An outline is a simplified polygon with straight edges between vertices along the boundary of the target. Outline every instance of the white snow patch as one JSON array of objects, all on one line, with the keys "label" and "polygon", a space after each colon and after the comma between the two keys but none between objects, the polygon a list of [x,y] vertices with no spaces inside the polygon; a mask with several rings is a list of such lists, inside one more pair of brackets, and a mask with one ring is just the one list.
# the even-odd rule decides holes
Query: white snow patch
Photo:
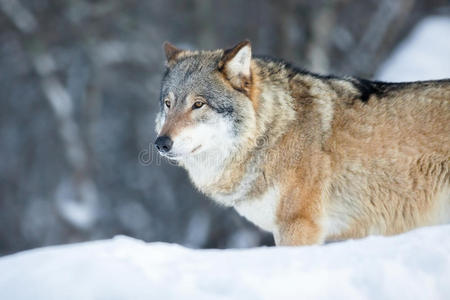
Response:
[{"label": "white snow patch", "polygon": [[381,67],[375,76],[378,80],[389,81],[407,81],[426,80],[450,78],[450,18],[443,16],[428,17],[421,21],[407,38],[400,45]]},{"label": "white snow patch", "polygon": [[0,299],[66,299],[235,299],[432,299],[450,299],[450,225],[424,228],[394,237],[376,237],[318,246],[283,248],[258,248],[242,250],[194,250],[175,245],[160,243],[147,243],[127,237],[117,237],[110,240],[38,249],[0,258]]}]

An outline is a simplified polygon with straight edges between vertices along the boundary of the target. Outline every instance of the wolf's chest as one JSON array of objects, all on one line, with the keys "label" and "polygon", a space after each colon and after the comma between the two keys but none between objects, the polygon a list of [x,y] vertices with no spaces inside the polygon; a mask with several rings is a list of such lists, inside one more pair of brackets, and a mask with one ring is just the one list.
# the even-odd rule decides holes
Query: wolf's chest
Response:
[{"label": "wolf's chest", "polygon": [[275,187],[271,187],[264,193],[260,196],[255,198],[245,199],[239,202],[234,206],[238,213],[243,216],[250,221],[261,228],[272,233],[276,231],[276,215],[280,197],[279,196],[279,190]]}]

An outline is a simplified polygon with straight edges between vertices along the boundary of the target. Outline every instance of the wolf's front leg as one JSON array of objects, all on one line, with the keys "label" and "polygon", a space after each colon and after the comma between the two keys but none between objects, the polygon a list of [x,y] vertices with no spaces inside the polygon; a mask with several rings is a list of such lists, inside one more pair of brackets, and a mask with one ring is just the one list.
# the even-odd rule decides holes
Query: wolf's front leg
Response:
[{"label": "wolf's front leg", "polygon": [[277,246],[291,246],[310,245],[323,243],[322,237],[321,230],[320,226],[314,221],[310,219],[301,217],[295,219],[288,222],[281,222],[278,232],[274,233],[275,242]]},{"label": "wolf's front leg", "polygon": [[286,246],[294,246],[320,244],[324,242],[324,228],[320,221],[323,219],[322,190],[322,186],[320,180],[314,178],[300,177],[291,186],[286,188],[281,196],[280,206],[277,212],[277,232],[274,236],[277,245]]}]

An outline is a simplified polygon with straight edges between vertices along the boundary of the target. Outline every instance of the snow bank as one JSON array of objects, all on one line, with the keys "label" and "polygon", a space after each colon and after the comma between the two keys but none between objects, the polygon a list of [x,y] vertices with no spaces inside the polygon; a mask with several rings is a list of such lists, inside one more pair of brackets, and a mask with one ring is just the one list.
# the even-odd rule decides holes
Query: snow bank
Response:
[{"label": "snow bank", "polygon": [[375,77],[380,80],[387,81],[407,81],[424,80],[450,78],[450,17],[435,17],[429,17],[420,22],[409,36],[394,52],[384,63]]},{"label": "snow bank", "polygon": [[148,243],[122,236],[109,240],[31,250],[0,259],[0,299],[78,299],[359,299],[450,299],[450,225],[424,228],[395,237],[372,237],[365,239],[319,246],[288,248],[260,248],[241,250],[194,250],[175,245],[160,243]]}]

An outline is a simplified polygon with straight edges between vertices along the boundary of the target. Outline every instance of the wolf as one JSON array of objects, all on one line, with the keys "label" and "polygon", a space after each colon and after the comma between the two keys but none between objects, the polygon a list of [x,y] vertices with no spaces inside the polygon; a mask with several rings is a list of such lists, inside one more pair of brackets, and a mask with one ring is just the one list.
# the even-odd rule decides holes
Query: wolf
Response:
[{"label": "wolf", "polygon": [[397,83],[378,82],[350,77],[324,76],[301,70],[282,60],[253,55],[250,42],[244,41],[229,49],[209,51],[191,51],[179,49],[169,43],[164,44],[167,68],[163,77],[160,92],[160,110],[156,119],[157,138],[155,144],[160,153],[186,169],[194,185],[201,191],[222,205],[235,207],[237,212],[261,228],[273,234],[276,245],[308,245],[374,235],[393,235],[420,227],[450,222],[450,80]]}]

